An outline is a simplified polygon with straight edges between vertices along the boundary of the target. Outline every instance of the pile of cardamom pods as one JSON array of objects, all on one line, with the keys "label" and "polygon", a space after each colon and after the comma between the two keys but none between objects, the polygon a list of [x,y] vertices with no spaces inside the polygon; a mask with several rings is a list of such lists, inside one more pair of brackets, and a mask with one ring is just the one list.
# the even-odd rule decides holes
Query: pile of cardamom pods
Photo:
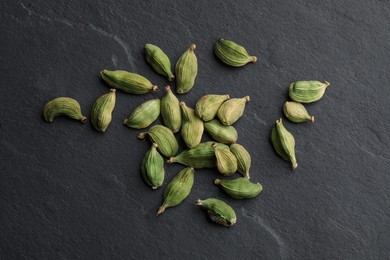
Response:
[{"label": "pile of cardamom pods", "polygon": [[[123,123],[130,128],[141,129],[149,127],[161,114],[163,125],[153,125],[148,130],[137,135],[139,139],[149,138],[152,144],[141,162],[141,174],[146,184],[155,190],[163,185],[165,174],[163,156],[167,158],[167,164],[178,163],[186,166],[166,186],[163,196],[163,202],[156,215],[162,214],[167,208],[179,205],[190,193],[194,182],[194,168],[216,168],[222,176],[229,176],[239,172],[243,176],[233,179],[215,179],[214,184],[222,188],[227,194],[236,199],[254,198],[263,190],[262,185],[250,181],[251,156],[243,146],[236,143],[239,135],[233,125],[244,113],[246,103],[250,101],[250,97],[232,98],[228,95],[209,94],[199,98],[194,109],[179,100],[168,85],[164,96],[160,99],[149,100],[138,106]],[[116,100],[116,90],[134,94],[142,94],[158,91],[158,87],[154,85],[146,78],[137,74],[121,70],[112,71],[102,70],[100,75],[112,89],[97,99],[91,110],[91,123],[96,130],[105,132],[110,124]],[[197,58],[195,54],[195,44],[185,51],[176,63],[174,75],[172,71],[170,59],[159,47],[152,44],[145,44],[146,60],[156,72],[166,77],[170,81],[176,80],[176,93],[181,94],[186,93],[193,88],[198,70]],[[314,117],[309,115],[301,103],[310,103],[320,99],[329,83],[323,83],[316,81],[298,81],[290,85],[290,96],[293,102],[286,102],[284,109],[286,117],[294,122],[314,121]],[[258,60],[255,56],[250,56],[245,48],[234,42],[220,38],[214,45],[215,54],[224,63],[236,68]],[[85,123],[87,119],[82,113],[78,101],[68,97],[59,97],[48,102],[43,109],[44,120],[51,123],[57,116],[64,115]],[[199,199],[195,204],[203,207],[211,221],[226,226],[230,226],[236,223],[236,214],[230,206],[220,199],[209,198],[204,200]],[[294,148],[295,144],[294,138],[284,127],[280,118],[272,129],[271,140],[277,153],[284,159],[292,162],[293,168],[297,167]],[[179,145],[174,134],[180,132],[187,149],[178,154]],[[205,130],[216,141],[200,142]]]}]

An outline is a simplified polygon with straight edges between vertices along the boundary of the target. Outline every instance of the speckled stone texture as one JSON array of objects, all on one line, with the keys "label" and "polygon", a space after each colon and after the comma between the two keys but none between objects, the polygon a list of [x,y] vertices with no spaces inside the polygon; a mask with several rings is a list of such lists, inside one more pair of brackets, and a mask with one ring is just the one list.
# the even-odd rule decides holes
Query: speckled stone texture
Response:
[{"label": "speckled stone texture", "polygon": [[[0,4],[0,85],[0,259],[330,259],[387,259],[390,254],[390,88],[389,84],[390,52],[390,6],[388,1],[361,0],[287,1],[283,0],[249,1],[127,1],[87,1],[68,0],[48,1],[2,0]],[[112,123],[104,134],[94,131],[89,122],[84,125],[70,119],[60,118],[49,124],[42,119],[41,111],[46,102],[58,96],[69,96],[78,100],[87,116],[96,98],[109,90],[99,76],[101,69],[122,69],[145,75],[162,90],[168,81],[153,71],[145,61],[143,47],[144,43],[154,43],[162,48],[174,64],[191,43],[196,43],[199,71],[193,91],[178,98],[193,107],[200,96],[211,93],[240,97],[251,95],[244,116],[235,125],[239,134],[238,142],[247,148],[253,157],[252,180],[261,182],[265,188],[258,198],[247,200],[232,200],[211,182],[219,176],[216,170],[196,170],[194,187],[189,197],[180,205],[156,217],[166,183],[183,167],[179,165],[166,165],[166,179],[163,189],[151,190],[143,181],[140,174],[140,163],[151,143],[135,139],[139,131],[126,128],[122,122],[134,108],[146,100],[162,96],[165,92],[137,96],[118,92]],[[282,115],[282,107],[288,96],[288,87],[291,82],[305,79],[326,80],[332,83],[321,101],[307,106],[308,111],[316,117],[315,123],[295,124],[285,121],[285,126],[296,137],[296,150],[299,168],[292,172],[289,164],[276,155],[269,141],[270,131],[276,119]],[[213,43],[221,36],[244,45],[250,54],[258,56],[258,62],[239,68],[231,68],[221,63],[212,52]],[[236,210],[238,221],[232,228],[219,227],[208,221],[204,212],[194,204],[197,198],[217,197],[226,201]]]}]

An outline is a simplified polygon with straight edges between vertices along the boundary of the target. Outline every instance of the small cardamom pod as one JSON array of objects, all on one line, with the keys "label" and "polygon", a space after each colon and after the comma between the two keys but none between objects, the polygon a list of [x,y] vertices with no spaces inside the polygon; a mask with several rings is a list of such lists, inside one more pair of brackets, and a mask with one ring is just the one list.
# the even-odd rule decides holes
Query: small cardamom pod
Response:
[{"label": "small cardamom pod", "polygon": [[219,120],[215,119],[212,120],[204,123],[204,127],[206,131],[210,134],[213,139],[221,143],[227,144],[231,144],[236,142],[238,138],[238,134],[236,130],[233,126],[227,126],[222,124]]},{"label": "small cardamom pod", "polygon": [[109,125],[112,119],[112,113],[114,109],[116,100],[116,90],[111,88],[109,93],[105,94],[98,98],[92,108],[91,115],[91,122],[94,128],[99,131],[104,132],[105,132]]},{"label": "small cardamom pod", "polygon": [[229,95],[217,95],[209,94],[211,95],[206,95],[202,97],[197,101],[195,109],[195,112],[199,118],[200,118],[205,122],[207,122],[213,119],[216,115],[219,109],[223,102],[231,98],[230,97]]},{"label": "small cardamom pod", "polygon": [[219,186],[227,193],[233,198],[238,199],[254,198],[255,197],[263,190],[262,185],[259,183],[254,183],[250,182],[247,178],[239,177],[239,178],[228,180],[215,179],[214,184]]},{"label": "small cardamom pod", "polygon": [[282,123],[282,118],[279,118],[276,122],[275,126],[272,128],[271,135],[271,141],[277,154],[279,154],[283,159],[287,161],[291,161],[293,170],[294,169],[296,169],[298,165],[296,160],[295,151],[295,140],[292,134],[286,130],[286,129]]},{"label": "small cardamom pod", "polygon": [[79,103],[75,100],[71,98],[67,97],[59,97],[50,101],[44,106],[43,113],[44,118],[46,121],[51,123],[56,117],[61,116],[65,116],[78,120],[83,123],[85,123],[87,119],[86,117],[81,114],[81,108]]},{"label": "small cardamom pod", "polygon": [[152,124],[158,117],[160,113],[160,100],[158,99],[152,99],[154,100],[149,100],[138,106],[123,123],[127,126],[132,128],[139,129],[145,128]]},{"label": "small cardamom pod", "polygon": [[219,172],[223,175],[225,176],[229,176],[233,174],[237,171],[238,166],[237,164],[237,160],[233,153],[228,149],[221,148],[221,147],[215,144],[213,144],[216,160],[216,164]]},{"label": "small cardamom pod", "polygon": [[171,181],[167,186],[164,192],[163,197],[163,203],[158,210],[157,215],[162,214],[166,208],[176,206],[180,204],[190,193],[194,182],[194,168],[188,167],[179,172]]},{"label": "small cardamom pod", "polygon": [[151,65],[154,70],[155,71],[161,75],[168,77],[168,81],[173,81],[174,77],[174,76],[171,70],[171,63],[168,57],[158,46],[151,44],[145,44],[145,48],[146,58],[147,62]]},{"label": "small cardamom pod", "polygon": [[164,179],[165,174],[164,167],[164,160],[157,150],[158,145],[155,143],[153,143],[152,146],[146,154],[142,161],[141,168],[142,177],[147,184],[153,188],[151,189],[156,189],[161,186],[162,186]]},{"label": "small cardamom pod", "polygon": [[112,71],[104,70],[100,72],[101,76],[110,86],[125,92],[135,94],[144,94],[153,91],[153,92],[158,91],[158,87],[152,84],[149,80],[142,76],[138,74],[125,71],[121,70]]},{"label": "small cardamom pod", "polygon": [[162,125],[154,125],[146,132],[139,133],[136,137],[143,140],[147,135],[148,135],[150,139],[153,143],[157,143],[157,150],[163,155],[167,157],[171,157],[175,155],[178,149],[178,143],[174,135],[170,129]]},{"label": "small cardamom pod", "polygon": [[240,172],[245,178],[250,179],[249,170],[250,172],[251,162],[251,157],[249,153],[242,145],[238,144],[233,144],[231,145],[230,146],[230,151],[234,154],[237,159],[238,168],[238,172]]},{"label": "small cardamom pod", "polygon": [[176,91],[180,94],[186,93],[192,89],[195,81],[196,75],[197,77],[198,67],[197,58],[194,52],[196,45],[192,44],[188,50],[180,57],[176,64],[175,70],[176,72],[176,83],[177,87]]},{"label": "small cardamom pod", "polygon": [[226,125],[231,125],[235,123],[243,114],[245,107],[246,103],[250,101],[250,97],[246,96],[242,98],[233,98],[226,101],[222,104],[217,113],[218,117],[223,124]]},{"label": "small cardamom pod", "polygon": [[289,89],[289,95],[292,100],[298,102],[305,103],[309,103],[317,101],[321,99],[330,83],[326,81],[323,83],[319,81],[296,81],[298,82],[291,83]]},{"label": "small cardamom pod", "polygon": [[197,117],[193,109],[187,107],[185,103],[184,102],[180,102],[180,106],[182,114],[182,120],[181,135],[186,145],[190,148],[195,148],[201,141],[202,136],[204,131],[204,128],[203,121]]},{"label": "small cardamom pod", "polygon": [[172,130],[173,134],[179,131],[181,127],[182,121],[182,117],[180,108],[179,101],[175,95],[173,93],[169,85],[166,88],[166,93],[161,100],[161,116],[165,126]]},{"label": "small cardamom pod", "polygon": [[250,56],[244,47],[232,41],[223,39],[224,38],[219,38],[214,45],[214,49],[215,53],[219,59],[225,63],[225,64],[236,67],[240,67],[250,62],[255,63],[257,60],[256,56]]},{"label": "small cardamom pod", "polygon": [[284,105],[284,113],[287,118],[291,121],[296,123],[309,121],[314,122],[314,116],[310,116],[305,108],[302,104],[297,102],[292,101],[290,102],[286,102]]},{"label": "small cardamom pod", "polygon": [[209,198],[205,200],[198,199],[195,204],[203,207],[207,212],[207,214],[210,220],[218,224],[226,226],[231,226],[235,224],[237,219],[234,210],[228,204],[221,200],[213,198]]}]

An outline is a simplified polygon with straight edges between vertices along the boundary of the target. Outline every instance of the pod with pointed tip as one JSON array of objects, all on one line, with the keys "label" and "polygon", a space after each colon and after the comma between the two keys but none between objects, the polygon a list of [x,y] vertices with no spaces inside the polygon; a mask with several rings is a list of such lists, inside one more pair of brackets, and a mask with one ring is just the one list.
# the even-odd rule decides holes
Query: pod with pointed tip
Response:
[{"label": "pod with pointed tip", "polygon": [[172,72],[171,67],[171,63],[168,57],[158,46],[151,44],[145,44],[144,50],[145,49],[146,58],[147,62],[151,65],[155,72],[159,73],[159,74],[167,77],[169,81],[173,81],[174,77],[175,78]]},{"label": "pod with pointed tip", "polygon": [[302,104],[297,102],[291,101],[292,102],[287,102],[285,103],[283,108],[285,116],[291,121],[296,123],[309,121],[314,122],[314,116],[310,116],[306,109]]},{"label": "pod with pointed tip", "polygon": [[212,120],[204,123],[204,127],[206,131],[210,134],[213,139],[221,143],[228,144],[232,144],[236,142],[238,138],[238,134],[236,130],[233,126],[227,126],[222,124],[219,120],[215,119]]},{"label": "pod with pointed tip", "polygon": [[158,117],[160,113],[160,100],[158,99],[153,99],[145,102],[138,106],[123,123],[127,126],[131,128],[140,129],[145,128],[152,124]]},{"label": "pod with pointed tip", "polygon": [[234,154],[237,159],[237,162],[238,166],[237,171],[242,174],[245,178],[250,179],[250,175],[249,173],[251,165],[251,157],[249,153],[242,145],[238,144],[234,144],[230,145],[230,151]]},{"label": "pod with pointed tip", "polygon": [[182,118],[181,135],[186,145],[190,148],[195,148],[201,141],[202,136],[204,131],[204,125],[202,120],[197,117],[193,109],[189,108],[184,102],[180,102],[180,106],[182,114]]},{"label": "pod with pointed tip", "polygon": [[85,123],[87,119],[87,117],[83,116],[81,112],[81,108],[79,103],[74,99],[67,97],[59,97],[50,101],[44,106],[43,113],[44,118],[46,121],[51,123],[56,117],[61,116],[66,116],[73,119],[79,120],[80,122]]},{"label": "pod with pointed tip", "polygon": [[173,93],[169,85],[165,88],[166,89],[166,93],[161,100],[161,115],[164,125],[170,129],[173,133],[177,133],[180,130],[182,122],[182,118],[181,111],[179,103],[179,101],[175,95]]},{"label": "pod with pointed tip", "polygon": [[153,143],[157,143],[157,150],[163,155],[167,157],[171,157],[175,155],[178,149],[178,143],[174,135],[170,129],[162,125],[154,125],[146,132],[139,133],[136,137],[143,140],[147,135]]},{"label": "pod with pointed tip", "polygon": [[219,186],[228,194],[233,198],[238,199],[242,199],[253,198],[260,194],[263,188],[261,184],[259,183],[254,183],[250,182],[247,178],[241,177],[238,178],[230,180],[227,180],[215,179],[214,184]]},{"label": "pod with pointed tip", "polygon": [[112,119],[112,113],[114,109],[116,101],[116,90],[111,88],[109,93],[103,95],[96,100],[94,105],[93,105],[91,113],[91,122],[94,128],[99,131],[104,132],[105,132],[109,125]]},{"label": "pod with pointed tip", "polygon": [[214,45],[214,49],[215,53],[220,60],[226,64],[235,67],[240,67],[245,65],[250,62],[255,63],[257,60],[256,56],[250,56],[244,47],[232,41],[223,39],[224,38],[219,38]]},{"label": "pod with pointed tip", "polygon": [[223,201],[218,199],[213,198],[209,198],[205,200],[198,199],[195,204],[198,205],[205,209],[210,220],[216,223],[217,224],[223,225],[228,227],[233,225],[236,223],[237,219],[236,215],[233,209],[233,208]]},{"label": "pod with pointed tip", "polygon": [[164,160],[157,150],[158,145],[154,142],[151,147],[142,160],[141,169],[142,176],[145,182],[154,189],[156,189],[161,186],[162,186],[164,179],[165,175],[164,166]]},{"label": "pod with pointed tip", "polygon": [[222,104],[217,113],[218,117],[223,124],[226,125],[231,125],[235,123],[238,119],[240,119],[244,112],[246,103],[250,101],[250,96],[246,96],[242,98],[233,98],[226,101]]},{"label": "pod with pointed tip", "polygon": [[330,83],[326,81],[322,83],[323,82],[317,81],[296,81],[298,82],[291,83],[289,89],[289,95],[292,100],[297,102],[304,103],[311,103],[317,101],[321,99]]},{"label": "pod with pointed tip", "polygon": [[188,50],[180,57],[176,64],[175,70],[176,76],[177,93],[180,94],[186,93],[192,89],[197,75],[198,69],[198,65],[197,58],[194,52],[196,45],[192,44]]},{"label": "pod with pointed tip", "polygon": [[231,98],[230,97],[229,95],[218,95],[210,94],[202,97],[198,100],[196,104],[195,111],[196,115],[200,118],[205,122],[211,121],[216,115],[219,109],[223,102]]},{"label": "pod with pointed tip", "polygon": [[216,163],[218,170],[221,174],[225,176],[229,176],[233,174],[237,171],[238,166],[237,165],[237,160],[233,153],[228,149],[224,149],[220,147],[215,144],[211,145],[214,149],[216,159]]}]

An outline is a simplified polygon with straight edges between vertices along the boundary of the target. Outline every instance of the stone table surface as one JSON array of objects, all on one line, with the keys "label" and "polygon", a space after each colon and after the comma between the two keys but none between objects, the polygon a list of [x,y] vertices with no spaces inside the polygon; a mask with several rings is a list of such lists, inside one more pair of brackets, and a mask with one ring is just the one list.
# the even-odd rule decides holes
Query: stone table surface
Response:
[{"label": "stone table surface", "polygon": [[[0,82],[0,259],[300,259],[388,259],[390,252],[390,75],[390,5],[388,1],[372,0],[274,1],[156,1],[79,1],[5,0],[0,2]],[[232,97],[251,96],[244,115],[235,125],[239,135],[238,143],[244,145],[252,156],[251,180],[262,183],[264,190],[258,197],[250,200],[233,200],[211,183],[219,175],[216,170],[196,170],[195,182],[190,195],[182,204],[156,217],[166,183],[183,167],[179,165],[167,165],[164,187],[152,191],[140,177],[140,163],[151,142],[136,140],[137,130],[127,128],[121,123],[134,108],[146,100],[163,96],[164,91],[139,96],[118,92],[112,123],[105,134],[97,133],[89,122],[84,125],[66,118],[58,118],[51,125],[42,119],[42,109],[46,102],[58,96],[68,96],[79,100],[84,114],[88,115],[96,98],[108,91],[108,86],[98,77],[101,69],[123,69],[144,75],[163,90],[168,81],[153,71],[145,61],[143,47],[145,43],[154,43],[165,51],[174,64],[191,43],[196,43],[199,71],[193,91],[178,98],[193,107],[198,98],[206,94],[228,94]],[[288,87],[291,82],[305,80],[328,80],[331,84],[322,100],[306,106],[316,119],[315,123],[295,124],[284,120],[286,128],[295,136],[299,169],[292,171],[289,164],[276,155],[269,140],[270,131],[276,119],[282,116],[282,106],[288,98]],[[231,68],[221,63],[213,53],[212,44],[220,37],[233,40],[245,46],[250,53],[258,57],[258,62],[239,68]],[[227,228],[213,224],[195,203],[197,198],[222,198],[235,209],[238,220],[235,226]]]}]

